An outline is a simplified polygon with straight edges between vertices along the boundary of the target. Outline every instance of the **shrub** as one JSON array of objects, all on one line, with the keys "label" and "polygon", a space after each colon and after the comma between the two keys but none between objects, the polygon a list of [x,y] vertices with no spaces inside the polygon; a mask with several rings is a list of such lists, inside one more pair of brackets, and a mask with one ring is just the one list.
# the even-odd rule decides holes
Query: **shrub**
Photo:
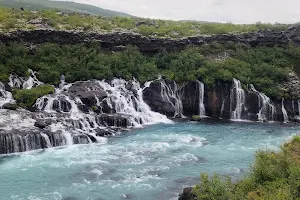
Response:
[{"label": "shrub", "polygon": [[29,107],[33,106],[37,99],[45,95],[54,93],[54,87],[50,85],[40,85],[40,86],[30,89],[17,89],[13,90],[13,95],[19,106],[24,107]]},{"label": "shrub", "polygon": [[299,154],[300,146],[300,136],[295,136],[292,141],[282,146],[280,152],[264,151],[257,151],[255,162],[249,173],[243,180],[233,183],[229,180],[222,180],[219,176],[215,175],[210,178],[205,174],[201,176],[201,182],[193,190],[193,194],[197,196],[197,199],[219,199],[242,200],[246,199],[251,200],[286,200],[299,199],[300,195],[300,158]]}]

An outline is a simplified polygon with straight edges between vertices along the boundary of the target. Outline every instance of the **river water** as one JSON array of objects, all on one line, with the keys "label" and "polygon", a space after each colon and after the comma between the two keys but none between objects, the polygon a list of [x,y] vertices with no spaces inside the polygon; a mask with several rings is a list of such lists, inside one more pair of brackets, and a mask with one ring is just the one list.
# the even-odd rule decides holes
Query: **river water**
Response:
[{"label": "river water", "polygon": [[259,149],[272,149],[277,150],[279,146],[293,135],[300,133],[300,127],[284,126],[279,124],[247,123],[179,123],[148,126],[142,129],[136,129],[119,136],[109,138],[102,144],[76,145],[24,153],[0,158],[0,199],[59,200],[116,200],[120,199],[161,200],[176,199],[184,187],[198,183],[201,172],[207,172],[211,174],[215,172],[224,175],[228,175],[235,179],[241,178],[247,171],[254,158],[255,151]]}]

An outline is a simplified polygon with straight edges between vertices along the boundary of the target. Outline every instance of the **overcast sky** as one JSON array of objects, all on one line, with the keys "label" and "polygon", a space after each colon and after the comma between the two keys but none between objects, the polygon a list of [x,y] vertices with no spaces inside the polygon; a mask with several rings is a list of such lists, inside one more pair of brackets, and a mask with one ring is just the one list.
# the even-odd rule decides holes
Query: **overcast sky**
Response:
[{"label": "overcast sky", "polygon": [[73,0],[77,2],[95,5],[100,7],[117,11],[125,12],[132,15],[142,17],[167,19],[180,20],[191,20],[208,21],[221,22],[244,23],[254,23],[258,21],[274,23],[276,22],[287,23],[291,23],[300,22],[300,0]]}]

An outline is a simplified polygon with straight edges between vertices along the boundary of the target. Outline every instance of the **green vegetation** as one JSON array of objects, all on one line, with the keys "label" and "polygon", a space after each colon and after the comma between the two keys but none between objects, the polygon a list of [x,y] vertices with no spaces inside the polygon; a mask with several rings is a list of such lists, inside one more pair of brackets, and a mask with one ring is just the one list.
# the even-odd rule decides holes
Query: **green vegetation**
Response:
[{"label": "green vegetation", "polygon": [[[146,36],[163,37],[179,38],[196,35],[224,34],[227,33],[242,33],[268,29],[277,30],[286,30],[289,25],[283,24],[264,24],[260,23],[252,24],[240,24],[240,25],[228,23],[211,23],[203,22],[185,21],[187,22],[179,21],[157,20],[129,17],[122,17],[118,16],[109,18],[107,17],[92,15],[84,15],[76,13],[70,13],[68,14],[59,12],[56,10],[41,10],[37,12],[33,12],[29,10],[22,11],[18,9],[13,10],[6,8],[0,8],[0,31],[5,31],[3,32],[12,31],[18,29],[31,30],[44,28],[45,30],[50,28],[58,30],[80,30],[98,32],[123,31],[127,31],[139,33]],[[63,2],[55,2],[55,4],[59,4]],[[29,2],[34,0],[25,0]]]},{"label": "green vegetation", "polygon": [[193,189],[193,193],[197,198],[197,200],[259,200],[293,200],[300,199],[300,137],[296,136],[288,143],[281,147],[281,151],[277,152],[268,150],[266,151],[258,151],[256,154],[256,160],[249,173],[243,180],[233,183],[227,178],[224,180],[221,176],[215,175],[209,178],[207,174],[201,174],[201,183]]},{"label": "green vegetation", "polygon": [[109,17],[116,16],[121,16],[128,17],[129,15],[122,13],[104,9],[95,6],[83,4],[67,1],[61,1],[39,0],[0,0],[0,6],[18,9],[22,7],[22,8],[30,10],[51,9],[55,9],[60,10],[66,12],[76,12],[80,13],[89,14],[100,15]]},{"label": "green vegetation", "polygon": [[104,79],[116,77],[123,78],[127,80],[135,78],[142,82],[155,79],[159,74],[167,79],[182,82],[193,80],[201,80],[210,87],[213,87],[215,83],[222,81],[232,81],[233,77],[239,79],[245,85],[251,83],[259,90],[265,93],[269,96],[279,98],[284,97],[288,98],[284,92],[279,88],[279,84],[285,81],[289,72],[293,69],[297,69],[297,64],[300,63],[300,48],[291,45],[285,48],[275,47],[255,47],[251,48],[231,43],[227,44],[213,44],[200,47],[190,47],[178,52],[169,52],[163,51],[151,56],[142,55],[136,47],[130,46],[119,52],[108,52],[104,51],[94,43],[87,46],[81,45],[68,45],[44,44],[37,47],[32,51],[20,44],[13,43],[9,45],[0,45],[0,81],[7,82],[10,73],[15,73],[20,76],[28,76],[28,68],[32,69],[38,72],[37,76],[43,83],[58,85],[60,75],[64,74],[67,82],[71,82],[92,79]]},{"label": "green vegetation", "polygon": [[17,89],[13,90],[13,95],[19,106],[24,107],[29,107],[33,105],[39,97],[41,97],[45,95],[54,93],[54,87],[50,85],[40,85],[40,86],[30,89]]}]

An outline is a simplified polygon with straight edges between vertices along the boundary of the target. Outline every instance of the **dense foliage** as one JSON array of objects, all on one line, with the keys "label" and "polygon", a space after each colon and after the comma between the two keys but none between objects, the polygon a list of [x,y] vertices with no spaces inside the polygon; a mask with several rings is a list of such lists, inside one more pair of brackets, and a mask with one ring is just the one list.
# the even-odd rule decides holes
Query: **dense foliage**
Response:
[{"label": "dense foliage", "polygon": [[277,152],[266,150],[268,151],[258,151],[256,154],[256,160],[249,173],[243,180],[233,183],[228,179],[224,179],[216,174],[210,178],[205,174],[201,174],[201,183],[193,189],[193,193],[197,198],[199,200],[260,200],[293,200],[300,199],[300,137],[296,136],[292,141],[281,147],[281,151]]},{"label": "dense foliage", "polygon": [[230,43],[221,45],[219,44],[213,44],[200,47],[190,47],[178,52],[170,52],[162,51],[152,56],[142,55],[136,47],[129,46],[124,50],[120,52],[107,52],[103,51],[97,46],[92,44],[88,46],[78,45],[70,45],[44,44],[30,50],[22,45],[15,43],[8,45],[0,45],[0,81],[7,82],[10,73],[15,73],[20,76],[28,76],[28,68],[32,69],[38,72],[38,78],[42,81],[48,84],[58,85],[60,75],[64,74],[67,82],[92,79],[106,79],[115,77],[122,78],[127,80],[135,78],[142,82],[155,79],[158,75],[162,75],[167,79],[182,82],[192,80],[201,80],[210,87],[220,81],[230,81],[234,78],[241,80],[244,85],[251,83],[258,89],[270,96],[279,98],[284,95],[283,91],[278,88],[279,84],[285,81],[290,70],[297,67],[297,63],[300,63],[300,48],[290,46],[285,48],[273,47],[260,47],[250,48]]},{"label": "dense foliage", "polygon": [[13,95],[19,106],[20,105],[22,107],[29,107],[33,105],[39,97],[41,97],[45,95],[54,93],[54,87],[50,85],[40,85],[40,86],[30,89],[17,89],[13,90]]},{"label": "dense foliage", "polygon": [[148,36],[165,37],[180,38],[185,36],[214,34],[237,33],[251,32],[265,29],[282,30],[286,30],[289,25],[283,24],[264,24],[260,23],[252,24],[245,24],[241,25],[228,23],[213,23],[189,21],[177,21],[157,20],[129,17],[114,17],[110,18],[92,15],[85,15],[73,13],[69,14],[63,13],[53,10],[44,10],[37,12],[33,12],[28,10],[22,11],[18,9],[13,10],[5,8],[0,8],[0,30],[7,31],[18,29],[31,29],[52,28],[58,30],[81,30],[98,32],[115,31],[130,31],[139,33]]}]

